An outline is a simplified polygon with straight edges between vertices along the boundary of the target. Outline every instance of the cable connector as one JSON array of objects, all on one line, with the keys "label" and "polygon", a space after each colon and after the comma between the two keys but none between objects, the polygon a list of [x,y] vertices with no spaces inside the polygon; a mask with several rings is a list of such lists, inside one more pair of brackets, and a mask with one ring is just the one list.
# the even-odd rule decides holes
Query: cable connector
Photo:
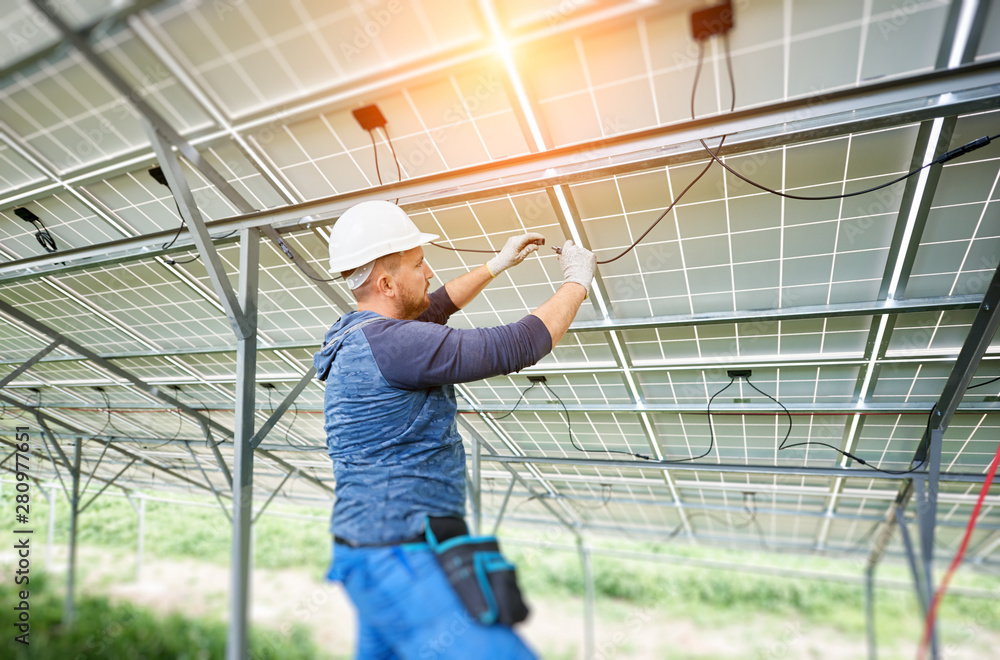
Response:
[{"label": "cable connector", "polygon": [[293,254],[290,248],[286,244],[279,236],[277,240],[277,244],[282,251],[290,260],[295,261]]},{"label": "cable connector", "polygon": [[932,163],[943,164],[953,159],[964,155],[989,144],[993,138],[987,136],[983,136],[960,147],[947,152],[937,157]]},{"label": "cable connector", "polygon": [[739,378],[749,378],[752,374],[752,370],[748,369],[730,369],[726,371],[729,377],[734,379]]},{"label": "cable connector", "polygon": [[547,382],[546,377],[541,375],[528,375],[527,378],[530,383],[535,384],[543,384]]},{"label": "cable connector", "polygon": [[863,459],[845,451],[843,455],[857,462],[862,465],[867,465],[867,462]]},{"label": "cable connector", "polygon": [[23,207],[19,207],[14,209],[14,214],[24,221],[32,224],[39,221],[39,217],[27,208]]},{"label": "cable connector", "polygon": [[169,189],[170,187],[164,174],[161,167],[157,166],[152,168],[148,171],[151,177],[158,183],[168,188]]}]

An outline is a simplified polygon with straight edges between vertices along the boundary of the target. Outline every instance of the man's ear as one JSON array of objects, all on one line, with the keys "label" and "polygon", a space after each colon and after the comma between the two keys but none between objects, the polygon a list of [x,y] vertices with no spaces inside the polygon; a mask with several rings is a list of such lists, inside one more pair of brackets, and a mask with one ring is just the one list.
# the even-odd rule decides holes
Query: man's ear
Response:
[{"label": "man's ear", "polygon": [[374,291],[387,298],[395,298],[396,288],[394,280],[391,274],[380,268],[380,272],[378,273],[372,287]]}]

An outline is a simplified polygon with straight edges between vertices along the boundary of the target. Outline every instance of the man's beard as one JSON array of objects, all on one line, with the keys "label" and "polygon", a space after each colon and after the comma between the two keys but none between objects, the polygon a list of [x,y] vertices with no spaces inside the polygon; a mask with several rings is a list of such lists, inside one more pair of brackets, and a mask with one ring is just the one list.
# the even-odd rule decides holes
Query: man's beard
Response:
[{"label": "man's beard", "polygon": [[417,318],[425,311],[429,308],[429,300],[427,296],[428,286],[425,286],[425,290],[415,295],[404,300],[401,312],[401,318],[406,319],[413,320]]}]

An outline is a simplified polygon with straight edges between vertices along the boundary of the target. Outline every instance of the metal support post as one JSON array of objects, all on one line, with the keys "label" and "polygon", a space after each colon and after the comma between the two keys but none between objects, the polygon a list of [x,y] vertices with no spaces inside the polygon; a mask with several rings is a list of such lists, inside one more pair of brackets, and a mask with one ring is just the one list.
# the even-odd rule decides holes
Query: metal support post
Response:
[{"label": "metal support post", "polygon": [[875,565],[870,565],[866,567],[865,576],[865,596],[866,618],[866,632],[868,656],[868,660],[877,660],[877,643],[876,626],[874,610],[874,577]]},{"label": "metal support post", "polygon": [[585,588],[584,619],[584,648],[583,659],[588,660],[594,659],[595,641],[594,585],[590,561],[590,552],[582,538],[578,535],[577,544],[584,576]]},{"label": "metal support post", "polygon": [[137,583],[141,582],[142,565],[143,561],[144,541],[145,513],[145,497],[139,493],[137,541],[136,556],[136,568],[135,579]]},{"label": "metal support post", "polygon": [[492,534],[496,535],[506,510],[514,486],[516,482],[516,478],[512,478],[508,487],[501,505],[501,507],[494,523]]},{"label": "metal support post", "polygon": [[243,229],[241,233],[239,296],[238,305],[249,332],[241,335],[237,329],[237,348],[233,486],[233,528],[231,552],[230,611],[226,656],[227,660],[245,660],[248,653],[248,638],[247,621],[249,598],[249,577],[251,557],[251,539],[253,480],[253,449],[251,442],[254,432],[255,394],[257,339],[257,309],[259,250],[260,234],[258,229]]},{"label": "metal support post", "polygon": [[473,534],[480,535],[482,514],[481,503],[481,473],[482,469],[481,458],[481,445],[477,442],[472,442],[472,491],[471,495],[472,507]]},{"label": "metal support post", "polygon": [[[927,449],[928,473],[919,475],[915,479],[915,484],[917,503],[917,518],[920,530],[921,552],[923,563],[923,580],[926,587],[926,593],[928,608],[935,590],[933,575],[934,541],[935,531],[943,438],[943,428],[932,428]],[[939,656],[939,648],[936,626],[931,632],[931,657],[936,660]]]},{"label": "metal support post", "polygon": [[904,511],[902,506],[896,506],[894,510],[897,524],[900,530],[907,558],[917,595],[922,616],[926,617],[929,601],[927,588],[911,538],[905,519]]},{"label": "metal support post", "polygon": [[74,599],[76,572],[78,520],[79,512],[78,508],[80,496],[80,472],[82,448],[82,437],[76,437],[73,466],[71,470],[72,494],[70,498],[70,520],[68,564],[66,594],[64,604],[63,625],[67,628],[71,628],[75,618],[75,604]]},{"label": "metal support post", "polygon": [[56,507],[56,483],[51,481],[46,494],[48,502],[48,527],[46,541],[45,565],[51,570],[52,566],[52,552],[55,529]]}]

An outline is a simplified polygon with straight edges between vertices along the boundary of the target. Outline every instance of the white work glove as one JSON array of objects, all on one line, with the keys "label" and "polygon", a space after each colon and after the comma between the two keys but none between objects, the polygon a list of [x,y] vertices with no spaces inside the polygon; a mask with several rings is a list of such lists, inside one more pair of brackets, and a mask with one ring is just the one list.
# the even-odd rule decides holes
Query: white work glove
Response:
[{"label": "white work glove", "polygon": [[498,255],[490,259],[486,265],[490,273],[494,278],[507,269],[522,262],[528,255],[537,250],[540,245],[544,245],[545,237],[533,231],[520,236],[516,236],[509,239]]},{"label": "white work glove", "polygon": [[593,279],[596,266],[596,257],[592,252],[582,247],[573,244],[572,240],[568,240],[562,248],[558,258],[563,272],[564,282],[575,282],[582,285],[588,292]]}]

